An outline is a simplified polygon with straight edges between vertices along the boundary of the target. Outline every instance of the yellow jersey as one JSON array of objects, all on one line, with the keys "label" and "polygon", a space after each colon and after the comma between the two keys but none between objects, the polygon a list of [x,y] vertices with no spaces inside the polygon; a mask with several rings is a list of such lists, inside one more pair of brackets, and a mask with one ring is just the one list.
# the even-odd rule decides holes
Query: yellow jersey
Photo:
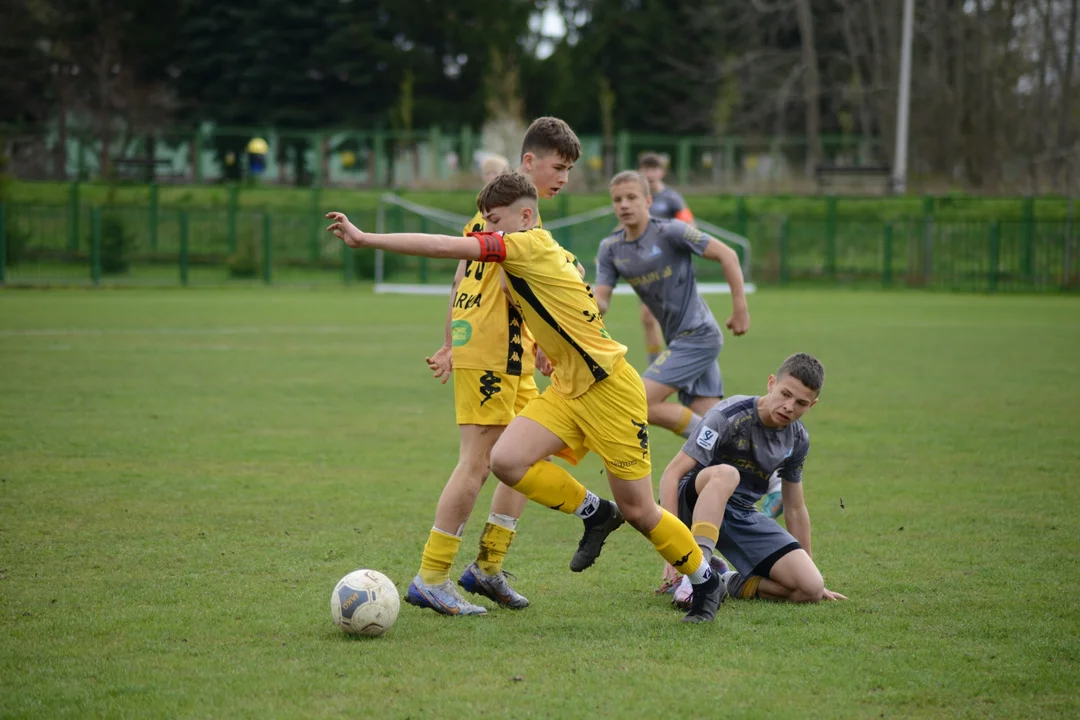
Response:
[{"label": "yellow jersey", "polygon": [[513,233],[476,233],[486,261],[501,263],[513,301],[553,366],[552,389],[569,398],[579,397],[595,383],[608,377],[627,350],[625,346],[612,339],[605,326],[591,288],[581,278],[574,259],[543,228]]},{"label": "yellow jersey", "polygon": [[[496,264],[467,260],[465,274],[458,286],[451,313],[453,367],[504,372],[510,375],[531,375],[535,368],[535,342],[525,325],[520,313],[509,301],[502,288],[501,275]],[[464,228],[463,234],[483,231],[487,224],[478,212]]]}]

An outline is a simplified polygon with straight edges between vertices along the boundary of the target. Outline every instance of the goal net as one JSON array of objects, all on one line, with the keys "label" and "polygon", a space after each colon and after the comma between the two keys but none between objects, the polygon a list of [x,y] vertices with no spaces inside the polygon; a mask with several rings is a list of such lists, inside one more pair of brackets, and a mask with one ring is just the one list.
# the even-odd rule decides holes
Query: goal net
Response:
[{"label": "goal net", "polygon": [[[457,264],[457,260],[418,258],[377,250],[375,256],[375,293],[426,294],[447,295]],[[472,217],[418,204],[388,192],[379,199],[376,222],[376,232],[421,232],[459,234]],[[545,227],[562,246],[576,255],[586,270],[586,278],[591,281],[595,278],[595,259],[600,242],[611,233],[617,224],[610,206],[600,208],[543,223]],[[747,293],[753,292],[755,288],[751,281],[751,245],[746,238],[711,223],[699,219],[695,222],[703,231],[733,247],[739,255]],[[731,292],[718,263],[696,257],[695,268],[700,292],[704,294],[722,294]],[[615,289],[615,294],[629,294],[633,292],[628,284],[620,283]]]}]

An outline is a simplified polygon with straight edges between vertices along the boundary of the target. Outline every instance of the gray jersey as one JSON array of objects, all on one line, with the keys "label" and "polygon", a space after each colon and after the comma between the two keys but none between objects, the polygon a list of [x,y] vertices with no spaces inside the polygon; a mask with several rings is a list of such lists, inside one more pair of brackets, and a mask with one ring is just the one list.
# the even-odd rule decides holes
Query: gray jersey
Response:
[{"label": "gray jersey", "polygon": [[687,204],[681,195],[677,192],[669,187],[665,186],[664,189],[652,196],[652,204],[650,207],[650,215],[656,219],[667,220],[674,219],[677,213],[681,210],[687,208]]},{"label": "gray jersey", "polygon": [[740,482],[728,503],[750,509],[767,491],[770,477],[776,470],[783,481],[801,483],[803,465],[809,450],[809,434],[799,420],[784,428],[769,428],[762,424],[757,409],[758,397],[738,395],[721,401],[706,414],[681,450],[703,466],[728,464],[739,470]]},{"label": "gray jersey", "polygon": [[660,323],[665,342],[669,344],[677,337],[694,335],[707,337],[712,341],[721,336],[719,326],[697,289],[693,268],[693,255],[703,255],[710,239],[696,228],[681,221],[660,221],[653,219],[639,238],[628,242],[625,229],[620,229],[602,241],[598,251],[596,285],[614,287],[619,277],[627,281]]}]

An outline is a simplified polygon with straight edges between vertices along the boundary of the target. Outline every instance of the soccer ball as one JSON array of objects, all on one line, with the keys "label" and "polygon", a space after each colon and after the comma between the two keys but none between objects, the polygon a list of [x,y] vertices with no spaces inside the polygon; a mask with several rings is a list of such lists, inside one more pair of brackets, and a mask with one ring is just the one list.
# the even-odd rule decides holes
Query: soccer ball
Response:
[{"label": "soccer ball", "polygon": [[361,569],[352,572],[341,579],[334,588],[330,601],[332,619],[344,632],[351,635],[380,636],[391,628],[398,616],[400,608],[400,598],[392,581],[382,573],[368,569]]}]

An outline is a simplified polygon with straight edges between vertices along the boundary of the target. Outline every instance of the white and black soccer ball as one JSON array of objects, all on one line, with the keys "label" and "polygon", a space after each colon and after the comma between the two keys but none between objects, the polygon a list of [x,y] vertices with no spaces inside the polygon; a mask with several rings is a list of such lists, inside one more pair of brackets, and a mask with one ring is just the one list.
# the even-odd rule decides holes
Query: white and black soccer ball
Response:
[{"label": "white and black soccer ball", "polygon": [[398,616],[400,608],[400,600],[396,587],[388,577],[377,571],[369,569],[361,569],[349,573],[338,582],[333,591],[330,602],[332,619],[346,634],[375,637],[383,634],[392,627]]}]

